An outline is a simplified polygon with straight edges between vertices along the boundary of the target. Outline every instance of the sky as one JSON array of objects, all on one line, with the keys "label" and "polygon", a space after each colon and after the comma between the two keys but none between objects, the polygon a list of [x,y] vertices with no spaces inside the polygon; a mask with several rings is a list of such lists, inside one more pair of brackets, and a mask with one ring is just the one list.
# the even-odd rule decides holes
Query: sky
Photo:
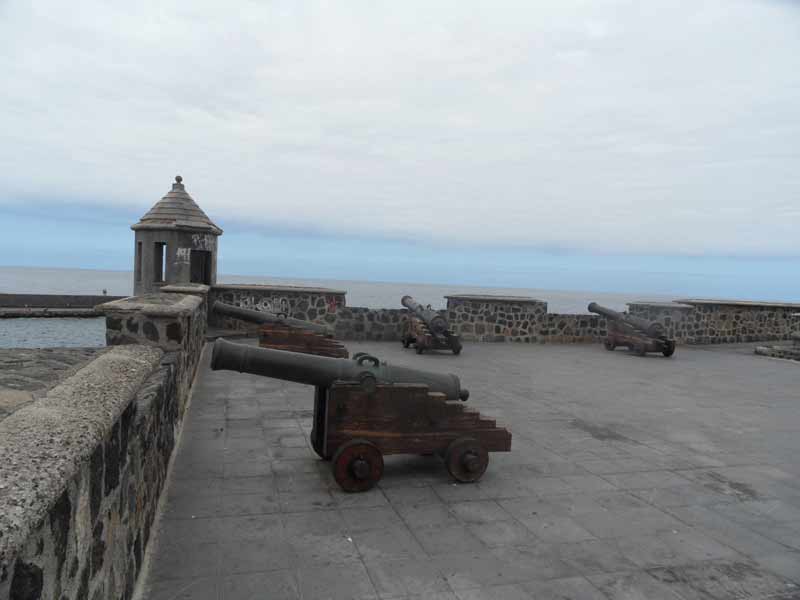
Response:
[{"label": "sky", "polygon": [[0,225],[0,265],[130,269],[134,234],[127,228],[167,191],[179,172],[189,192],[223,230],[220,265],[224,272],[275,276],[441,282],[567,289],[624,289],[643,292],[800,299],[800,3],[793,0],[655,1],[339,2],[238,2],[234,11],[215,2],[0,2]]}]

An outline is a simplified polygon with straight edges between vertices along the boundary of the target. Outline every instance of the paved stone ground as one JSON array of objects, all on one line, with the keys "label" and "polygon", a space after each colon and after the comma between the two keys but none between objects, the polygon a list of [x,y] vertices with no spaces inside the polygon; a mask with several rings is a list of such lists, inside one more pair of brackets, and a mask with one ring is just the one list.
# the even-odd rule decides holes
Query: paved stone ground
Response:
[{"label": "paved stone ground", "polygon": [[0,422],[21,407],[35,400],[57,384],[77,371],[105,349],[91,348],[51,348],[39,349],[14,348],[10,349],[0,349]]},{"label": "paved stone ground", "polygon": [[462,355],[418,356],[398,344],[348,343],[351,352],[365,350],[395,363],[458,373],[472,393],[469,403],[513,430],[512,453],[494,455],[481,483],[454,485],[437,458],[389,457],[380,487],[360,496],[340,493],[327,466],[308,448],[313,388],[229,372],[202,371],[182,437],[147,577],[139,597],[152,600],[421,598],[439,600],[519,599],[662,599],[800,598],[800,371],[797,364],[753,356],[751,346],[680,348],[672,359],[605,352],[599,345],[551,346],[497,344],[467,345]]}]

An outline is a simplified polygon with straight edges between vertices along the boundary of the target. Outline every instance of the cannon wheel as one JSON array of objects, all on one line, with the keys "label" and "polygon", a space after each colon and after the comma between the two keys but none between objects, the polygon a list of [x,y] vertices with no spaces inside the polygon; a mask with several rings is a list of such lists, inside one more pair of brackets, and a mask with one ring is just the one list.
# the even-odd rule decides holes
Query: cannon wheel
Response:
[{"label": "cannon wheel", "polygon": [[488,466],[489,456],[487,451],[475,438],[463,437],[452,441],[446,451],[444,457],[446,467],[451,476],[458,481],[464,483],[477,481],[483,474]]},{"label": "cannon wheel", "polygon": [[669,357],[673,355],[675,351],[675,342],[670,340],[667,343],[666,349],[662,350],[663,357]]},{"label": "cannon wheel", "polygon": [[604,341],[604,348],[609,351],[614,351],[616,347],[616,344],[611,340],[607,338]]},{"label": "cannon wheel", "polygon": [[361,492],[369,490],[381,479],[384,469],[384,463],[382,453],[375,445],[365,439],[353,439],[343,444],[336,452],[332,460],[332,467],[334,478],[343,490],[347,492]]}]

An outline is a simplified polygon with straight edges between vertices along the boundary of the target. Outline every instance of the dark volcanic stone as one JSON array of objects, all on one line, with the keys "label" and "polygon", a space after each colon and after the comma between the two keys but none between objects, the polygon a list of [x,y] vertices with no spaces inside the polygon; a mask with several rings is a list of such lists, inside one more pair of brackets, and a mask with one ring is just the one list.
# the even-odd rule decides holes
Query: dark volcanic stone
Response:
[{"label": "dark volcanic stone", "polygon": [[60,579],[63,566],[66,559],[67,539],[68,541],[71,520],[72,510],[70,499],[67,491],[65,491],[56,503],[50,514],[50,524],[54,546],[54,551],[57,561],[57,579]]},{"label": "dark volcanic stone", "polygon": [[18,561],[15,566],[10,591],[10,600],[37,600],[41,598],[43,586],[43,576],[41,568],[33,564]]},{"label": "dark volcanic stone", "polygon": [[103,449],[103,445],[99,445],[92,454],[90,467],[91,475],[90,504],[90,509],[92,522],[95,522],[98,516],[103,495],[103,474],[104,470]]},{"label": "dark volcanic stone", "polygon": [[93,576],[102,568],[104,561],[104,557],[106,546],[103,536],[104,526],[102,521],[99,521],[93,531],[93,539],[91,553],[91,572]]},{"label": "dark volcanic stone", "polygon": [[110,437],[105,445],[105,495],[109,494],[119,485],[120,465],[120,437],[119,433],[120,427],[118,421],[113,428]]},{"label": "dark volcanic stone", "polygon": [[88,563],[84,568],[81,574],[81,579],[79,588],[76,596],[76,600],[88,600],[89,578],[90,573]]},{"label": "dark volcanic stone", "polygon": [[172,341],[179,342],[183,339],[183,334],[182,329],[180,323],[174,322],[167,325],[166,330],[167,338]]},{"label": "dark volcanic stone", "polygon": [[74,578],[77,573],[79,565],[78,557],[74,557],[69,571],[68,576],[70,580]]},{"label": "dark volcanic stone", "polygon": [[142,329],[144,334],[149,340],[157,342],[159,339],[159,334],[157,329],[152,322],[147,321],[143,325]]},{"label": "dark volcanic stone", "polygon": [[127,330],[133,333],[138,333],[139,328],[139,324],[138,323],[135,319],[131,318],[127,319],[126,324]]},{"label": "dark volcanic stone", "polygon": [[106,319],[106,325],[107,329],[118,330],[122,330],[122,323],[121,319],[114,317],[108,316]]}]

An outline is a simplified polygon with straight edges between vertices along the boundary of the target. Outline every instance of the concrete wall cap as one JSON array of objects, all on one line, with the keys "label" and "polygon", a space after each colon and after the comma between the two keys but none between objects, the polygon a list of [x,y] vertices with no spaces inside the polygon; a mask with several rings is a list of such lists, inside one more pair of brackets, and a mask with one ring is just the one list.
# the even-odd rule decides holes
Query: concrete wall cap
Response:
[{"label": "concrete wall cap", "polygon": [[216,284],[211,287],[215,290],[246,290],[251,289],[255,291],[271,291],[284,292],[307,293],[318,293],[334,295],[346,295],[347,291],[318,287],[311,287],[284,285],[254,284]]},{"label": "concrete wall cap", "polygon": [[681,303],[677,301],[671,302],[649,301],[632,301],[625,304],[630,307],[631,306],[658,307],[656,308],[684,309],[688,310],[694,308],[690,305]]},{"label": "concrete wall cap", "polygon": [[19,409],[0,423],[0,573],[5,567],[8,572],[16,554],[56,501],[79,469],[82,462],[88,460],[97,446],[102,443],[146,379],[158,365],[164,352],[152,347],[129,345],[113,347],[53,388],[42,398]]},{"label": "concrete wall cap", "polygon": [[181,283],[179,284],[171,284],[160,288],[160,292],[173,293],[196,294],[200,293],[207,294],[210,290],[212,286],[198,283]]},{"label": "concrete wall cap", "polygon": [[760,307],[767,308],[785,308],[796,309],[800,308],[800,304],[796,303],[761,301],[729,300],[719,299],[679,299],[674,302],[692,305],[717,305],[734,306],[758,308]]},{"label": "concrete wall cap", "polygon": [[130,297],[119,300],[98,305],[95,309],[102,314],[117,313],[141,313],[146,316],[166,318],[182,316],[194,312],[203,302],[202,298],[195,295],[172,293],[161,294],[157,293]]},{"label": "concrete wall cap", "polygon": [[499,295],[462,294],[455,295],[445,295],[446,300],[452,299],[486,302],[520,303],[531,303],[544,304],[546,301],[529,297],[521,296]]}]

